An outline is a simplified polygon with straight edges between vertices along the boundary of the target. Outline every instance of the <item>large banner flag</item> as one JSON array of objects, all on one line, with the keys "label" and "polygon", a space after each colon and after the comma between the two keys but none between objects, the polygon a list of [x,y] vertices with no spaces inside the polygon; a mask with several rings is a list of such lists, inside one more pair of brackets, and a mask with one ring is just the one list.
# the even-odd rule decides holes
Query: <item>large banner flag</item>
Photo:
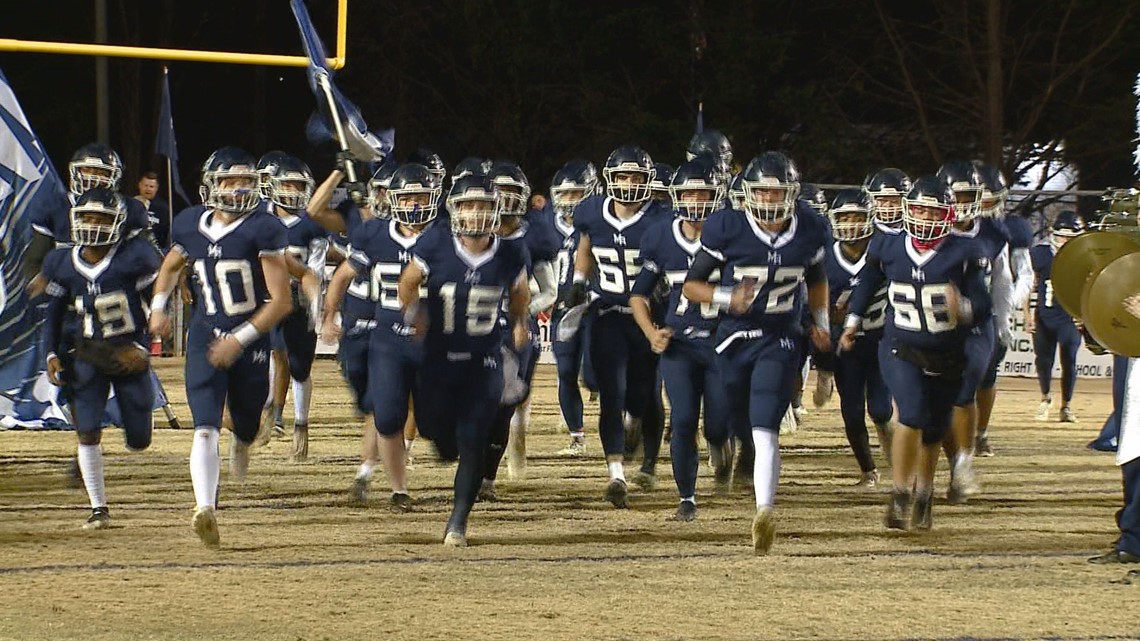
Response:
[{"label": "large banner flag", "polygon": [[0,70],[0,260],[2,267],[0,274],[0,417],[5,428],[20,424],[53,427],[66,425],[64,414],[56,403],[56,390],[41,374],[43,359],[38,343],[38,315],[29,302],[26,289],[27,283],[21,272],[21,264],[32,237],[31,220],[35,217],[51,218],[42,213],[68,208],[69,204],[62,184],[41,144],[34,134],[5,76]]},{"label": "large banner flag", "polygon": [[[155,154],[166,158],[168,162],[170,171],[170,181],[174,193],[183,199],[186,205],[194,204],[184,191],[179,174],[177,145],[174,131],[169,84],[168,69],[164,66],[161,101],[155,145]],[[178,210],[171,201],[169,210],[173,213]]]},{"label": "large banner flag", "polygon": [[298,25],[306,54],[310,60],[308,74],[311,87],[317,100],[317,110],[306,124],[306,136],[314,144],[335,140],[358,161],[376,163],[383,161],[394,148],[395,129],[389,129],[376,134],[370,132],[358,108],[343,95],[333,82],[333,72],[328,66],[325,50],[313,24],[303,0],[291,0],[291,6]]}]

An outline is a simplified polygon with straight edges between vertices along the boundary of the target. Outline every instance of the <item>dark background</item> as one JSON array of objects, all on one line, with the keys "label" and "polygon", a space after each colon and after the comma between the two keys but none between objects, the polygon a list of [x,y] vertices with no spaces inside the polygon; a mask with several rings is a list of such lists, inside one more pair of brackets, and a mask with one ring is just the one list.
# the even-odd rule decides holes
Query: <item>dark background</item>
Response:
[{"label": "dark background", "polygon": [[[612,148],[627,141],[642,144],[658,161],[679,164],[703,99],[706,125],[728,133],[740,162],[766,149],[781,149],[796,159],[806,179],[817,182],[859,182],[870,169],[896,165],[915,175],[931,171],[948,158],[981,158],[1000,161],[1008,176],[1033,147],[1045,158],[1063,158],[1080,168],[1082,189],[1132,185],[1136,100],[1131,91],[1140,67],[1140,10],[1133,1],[962,0],[899,2],[856,0],[721,2],[710,0],[579,2],[564,0],[353,0],[349,3],[347,67],[336,75],[338,85],[361,109],[372,130],[396,127],[396,156],[402,159],[419,146],[434,148],[450,167],[469,154],[519,161],[540,191],[563,162],[578,155],[601,163]],[[303,127],[315,104],[302,68],[169,62],[182,181],[193,195],[200,163],[214,148],[232,143],[258,154],[279,147],[308,159],[320,179],[331,166],[332,150],[305,141]],[[287,0],[109,1],[109,43],[300,55],[300,41]],[[96,137],[94,57],[0,52],[0,63],[36,132],[60,169],[74,149]],[[142,170],[159,168],[153,150],[162,61],[110,58],[111,142],[123,156],[129,193]],[[94,42],[94,3],[88,0],[62,0],[4,6],[0,38]],[[336,2],[310,0],[307,5],[331,55],[335,48]]]}]

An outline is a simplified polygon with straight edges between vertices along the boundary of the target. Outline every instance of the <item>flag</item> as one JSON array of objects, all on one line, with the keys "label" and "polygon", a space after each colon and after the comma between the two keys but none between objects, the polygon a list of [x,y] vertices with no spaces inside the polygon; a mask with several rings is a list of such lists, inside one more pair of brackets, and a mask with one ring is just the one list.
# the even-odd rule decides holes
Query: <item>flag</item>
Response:
[{"label": "flag", "polygon": [[[341,93],[333,82],[333,72],[328,66],[324,47],[311,20],[303,0],[291,0],[291,6],[297,22],[305,51],[310,60],[308,74],[311,88],[317,100],[317,110],[306,124],[306,135],[311,143],[316,144],[333,140],[339,143],[333,116],[342,124],[346,148],[356,160],[367,162],[380,162],[393,150],[395,130],[389,129],[376,134],[369,132],[358,108]],[[337,113],[333,115],[325,89],[326,84],[330,93]]]},{"label": "flag", "polygon": [[4,74],[0,70],[0,264],[0,406],[1,426],[10,427],[13,422],[26,421],[38,422],[38,426],[57,426],[66,422],[62,411],[56,403],[56,389],[48,383],[42,371],[44,360],[38,341],[38,314],[29,301],[21,265],[32,238],[31,219],[50,220],[53,213],[70,206],[64,187],[41,144],[33,132]]},{"label": "flag", "polygon": [[[194,204],[184,191],[180,178],[178,167],[178,154],[172,112],[167,68],[164,66],[160,109],[155,144],[155,154],[166,158],[170,166],[170,180],[174,192],[188,205]],[[172,212],[175,211],[174,203],[169,203]]]},{"label": "flag", "polygon": [[699,104],[697,117],[696,122],[695,134],[699,134],[703,133],[704,126],[703,119],[703,102],[700,102]]}]

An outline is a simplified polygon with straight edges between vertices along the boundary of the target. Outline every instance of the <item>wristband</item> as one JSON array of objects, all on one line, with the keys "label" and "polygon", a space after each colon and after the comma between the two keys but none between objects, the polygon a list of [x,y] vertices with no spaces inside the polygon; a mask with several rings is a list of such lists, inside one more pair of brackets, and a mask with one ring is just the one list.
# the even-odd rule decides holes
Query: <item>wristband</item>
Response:
[{"label": "wristband", "polygon": [[165,311],[169,299],[170,293],[156,292],[155,293],[152,298],[150,307],[152,311],[155,310],[160,310]]},{"label": "wristband", "polygon": [[573,283],[586,283],[588,279],[582,272],[575,271],[573,277]]},{"label": "wristband", "polygon": [[844,326],[845,329],[858,329],[862,321],[862,318],[854,314],[848,314]]},{"label": "wristband", "polygon": [[716,305],[723,307],[729,307],[731,303],[733,291],[733,287],[719,287],[714,290],[712,297],[712,302]]},{"label": "wristband", "polygon": [[830,330],[829,316],[827,310],[823,309],[817,309],[812,312],[812,314],[816,327],[822,330],[826,331]]},{"label": "wristband", "polygon": [[258,339],[261,334],[250,322],[245,322],[234,331],[230,333],[243,347],[247,347]]},{"label": "wristband", "polygon": [[405,307],[403,321],[406,326],[411,326],[415,324],[416,317],[419,311],[419,302],[414,302]]}]

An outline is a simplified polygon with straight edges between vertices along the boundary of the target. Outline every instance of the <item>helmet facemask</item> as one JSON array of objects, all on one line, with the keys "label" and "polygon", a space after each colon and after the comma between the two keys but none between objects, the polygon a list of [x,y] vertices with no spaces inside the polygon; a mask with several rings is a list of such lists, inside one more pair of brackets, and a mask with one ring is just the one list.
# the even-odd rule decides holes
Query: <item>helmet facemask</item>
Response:
[{"label": "helmet facemask", "polygon": [[501,195],[497,192],[489,193],[480,189],[469,189],[464,193],[451,196],[447,199],[447,206],[450,218],[451,229],[456,236],[478,237],[496,233],[500,225],[503,202]]},{"label": "helmet facemask", "polygon": [[104,246],[117,244],[121,238],[121,229],[126,217],[125,209],[121,207],[115,207],[97,202],[91,202],[71,208],[70,214],[71,218],[71,240],[75,245],[84,246]]},{"label": "helmet facemask", "polygon": [[413,226],[424,225],[431,221],[436,217],[441,190],[437,187],[425,186],[413,183],[397,189],[387,189],[386,195],[391,217],[395,219],[400,223]]},{"label": "helmet facemask", "polygon": [[97,157],[93,156],[74,161],[69,164],[70,181],[70,190],[72,194],[78,196],[92,189],[103,188],[112,191],[117,191],[122,172],[120,167],[110,164]]},{"label": "helmet facemask", "polygon": [[566,181],[559,185],[551,187],[551,198],[553,211],[566,223],[572,222],[574,209],[586,196],[587,191],[585,186],[568,181]]},{"label": "helmet facemask", "polygon": [[644,203],[652,197],[652,183],[657,171],[652,168],[646,168],[634,163],[623,163],[616,167],[607,167],[603,169],[603,174],[606,180],[608,195],[616,201],[625,204],[637,204]]},{"label": "helmet facemask", "polygon": [[724,197],[724,189],[722,185],[711,186],[703,182],[693,184],[671,185],[669,190],[673,203],[675,216],[680,219],[695,222],[704,222],[710,214],[720,208]]},{"label": "helmet facemask", "polygon": [[908,234],[917,240],[924,242],[930,242],[939,240],[949,235],[952,223],[956,220],[955,208],[933,199],[923,198],[918,200],[904,199],[903,225]]},{"label": "helmet facemask", "polygon": [[770,177],[762,177],[756,181],[743,181],[745,208],[759,224],[772,224],[782,222],[790,217],[794,211],[796,201],[800,192],[800,183],[785,183]]},{"label": "helmet facemask", "polygon": [[217,210],[229,213],[242,215],[254,211],[261,201],[260,178],[255,169],[242,165],[237,165],[231,167],[219,169],[210,172],[204,181],[208,190],[206,204]]},{"label": "helmet facemask", "polygon": [[851,204],[846,204],[827,212],[830,220],[834,238],[842,242],[853,242],[870,237],[874,232],[870,210]]},{"label": "helmet facemask", "polygon": [[270,176],[269,181],[269,191],[270,199],[274,204],[292,212],[301,211],[307,209],[314,190],[314,182],[312,178],[301,173],[291,173],[286,175]]}]

